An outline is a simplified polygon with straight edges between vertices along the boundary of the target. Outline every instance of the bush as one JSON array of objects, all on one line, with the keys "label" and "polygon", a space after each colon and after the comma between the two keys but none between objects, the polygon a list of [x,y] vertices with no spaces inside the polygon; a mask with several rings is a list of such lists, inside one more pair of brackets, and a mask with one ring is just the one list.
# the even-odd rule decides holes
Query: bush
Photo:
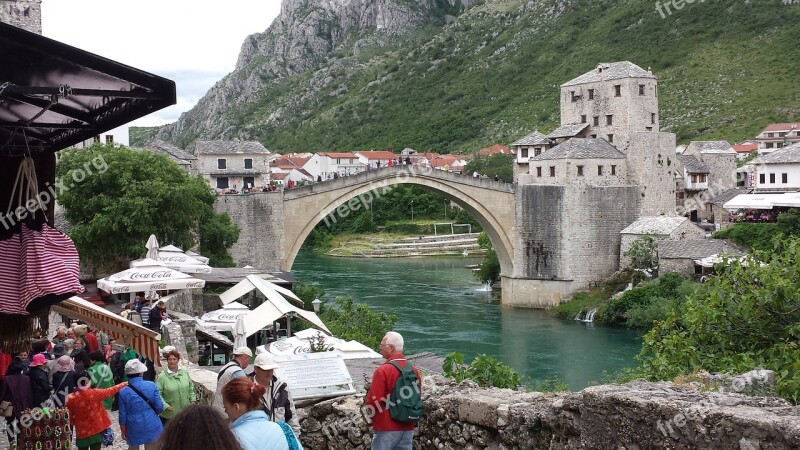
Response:
[{"label": "bush", "polygon": [[482,387],[493,387],[515,389],[521,384],[518,372],[501,362],[484,354],[477,355],[473,361],[468,366],[464,364],[464,359],[461,353],[454,352],[446,355],[443,366],[444,375],[458,382],[468,379],[477,383]]},{"label": "bush", "polygon": [[381,341],[386,332],[392,330],[397,320],[397,315],[373,311],[368,305],[354,302],[353,297],[343,298],[336,297],[334,306],[325,307],[320,313],[320,317],[330,330],[334,336],[344,340],[355,340],[373,349],[378,349]]},{"label": "bush", "polygon": [[667,313],[683,303],[687,295],[691,294],[700,285],[687,279],[676,273],[668,273],[652,281],[642,283],[616,298],[612,298],[596,317],[605,324],[623,325],[631,328],[648,329],[654,325],[655,321],[666,317]]}]

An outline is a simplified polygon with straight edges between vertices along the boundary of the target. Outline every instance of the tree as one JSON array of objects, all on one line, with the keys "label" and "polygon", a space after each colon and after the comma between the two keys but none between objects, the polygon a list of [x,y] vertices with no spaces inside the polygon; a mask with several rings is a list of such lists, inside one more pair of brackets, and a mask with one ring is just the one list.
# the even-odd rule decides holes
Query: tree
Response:
[{"label": "tree", "polygon": [[640,374],[648,379],[663,380],[701,370],[717,372],[742,373],[758,368],[775,370],[778,394],[796,403],[800,400],[800,292],[800,286],[795,282],[800,271],[800,238],[793,237],[785,240],[777,239],[773,252],[757,252],[743,264],[736,260],[716,265],[717,274],[708,280],[704,289],[692,295],[676,310],[671,312],[645,335],[642,351],[638,357]]},{"label": "tree", "polygon": [[479,235],[477,240],[480,247],[485,249],[486,253],[482,262],[479,266],[479,270],[475,272],[476,278],[483,283],[494,283],[499,281],[501,269],[497,255],[493,248],[492,244],[485,232],[481,232]]},{"label": "tree", "polygon": [[57,167],[57,175],[62,187],[58,193],[58,201],[65,209],[66,217],[72,224],[69,234],[74,241],[83,261],[95,271],[111,271],[126,267],[130,259],[142,257],[146,252],[144,245],[150,235],[155,234],[161,244],[170,243],[186,249],[194,247],[199,237],[201,253],[207,251],[213,263],[222,264],[231,262],[226,250],[238,237],[238,230],[226,215],[217,215],[212,208],[216,197],[201,177],[191,177],[176,164],[165,156],[146,151],[137,152],[127,148],[108,145],[96,145],[88,148],[68,150],[63,153]]},{"label": "tree", "polygon": [[320,312],[320,317],[330,330],[334,336],[344,340],[355,340],[373,349],[377,349],[385,333],[392,330],[397,320],[397,315],[374,311],[365,304],[355,303],[351,297],[341,298],[336,297],[334,306],[327,306]]},{"label": "tree", "polygon": [[658,241],[662,239],[660,236],[652,233],[647,233],[634,240],[630,247],[624,252],[624,256],[631,258],[630,266],[633,270],[632,282],[635,285],[645,279],[658,277],[659,263],[657,251]]}]

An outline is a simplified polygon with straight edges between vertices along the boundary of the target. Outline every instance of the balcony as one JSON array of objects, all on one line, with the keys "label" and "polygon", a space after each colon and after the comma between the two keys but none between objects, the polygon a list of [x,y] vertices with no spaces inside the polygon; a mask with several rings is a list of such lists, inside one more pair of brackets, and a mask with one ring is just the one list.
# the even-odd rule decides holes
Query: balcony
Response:
[{"label": "balcony", "polygon": [[692,182],[687,180],[684,186],[684,190],[689,191],[694,191],[707,190],[708,188],[708,183],[707,181],[701,182]]}]

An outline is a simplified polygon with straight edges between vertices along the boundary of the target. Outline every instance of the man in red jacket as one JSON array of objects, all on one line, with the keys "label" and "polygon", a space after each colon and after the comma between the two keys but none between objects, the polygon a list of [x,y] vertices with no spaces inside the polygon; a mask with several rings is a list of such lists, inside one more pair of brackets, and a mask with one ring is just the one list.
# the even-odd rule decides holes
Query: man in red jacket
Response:
[{"label": "man in red jacket", "polygon": [[[404,368],[409,364],[403,354],[404,339],[399,333],[391,331],[386,333],[381,342],[380,349],[381,355],[386,358],[386,362],[378,367],[373,375],[371,387],[365,400],[365,405],[374,409],[375,413],[372,418],[373,432],[372,450],[411,450],[416,423],[412,422],[399,422],[392,419],[386,404],[394,390],[395,384],[400,376],[400,371],[388,361],[395,361],[399,365]],[[422,380],[416,367],[411,367],[417,376],[417,380]]]}]

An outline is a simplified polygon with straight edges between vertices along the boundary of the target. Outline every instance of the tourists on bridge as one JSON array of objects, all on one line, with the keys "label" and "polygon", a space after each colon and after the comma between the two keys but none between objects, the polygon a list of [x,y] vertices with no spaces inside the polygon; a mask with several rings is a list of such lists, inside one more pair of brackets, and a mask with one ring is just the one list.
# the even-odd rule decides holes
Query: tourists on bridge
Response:
[{"label": "tourists on bridge", "polygon": [[227,383],[234,379],[246,376],[244,370],[249,364],[253,355],[251,350],[246,347],[240,347],[233,351],[233,359],[221,368],[217,377],[217,385],[214,400],[214,405],[220,408],[223,408],[222,396],[221,391]]},{"label": "tourists on bridge", "polygon": [[[370,389],[365,399],[365,406],[375,411],[372,420],[373,433],[372,450],[411,450],[416,423],[419,418],[408,415],[408,410],[400,411],[404,416],[397,415],[396,411],[389,411],[393,406],[399,403],[397,398],[394,394],[395,388],[399,381],[408,379],[404,376],[409,364],[403,354],[404,339],[398,332],[389,331],[383,338],[380,345],[380,353],[387,360],[374,371]],[[416,378],[417,387],[408,389],[417,392],[409,393],[409,398],[402,394],[403,399],[408,400],[412,395],[421,402],[420,398],[421,386],[421,377],[416,367],[410,366]],[[419,411],[421,415],[421,403],[418,402]],[[401,388],[401,393],[406,391]]]},{"label": "tourists on bridge", "polygon": [[252,378],[255,383],[266,388],[266,392],[261,398],[261,410],[263,410],[271,421],[276,422],[282,421],[288,423],[292,428],[296,436],[300,436],[301,430],[294,403],[291,393],[286,382],[281,380],[274,374],[274,370],[278,367],[277,363],[269,353],[261,353],[255,358]]}]

